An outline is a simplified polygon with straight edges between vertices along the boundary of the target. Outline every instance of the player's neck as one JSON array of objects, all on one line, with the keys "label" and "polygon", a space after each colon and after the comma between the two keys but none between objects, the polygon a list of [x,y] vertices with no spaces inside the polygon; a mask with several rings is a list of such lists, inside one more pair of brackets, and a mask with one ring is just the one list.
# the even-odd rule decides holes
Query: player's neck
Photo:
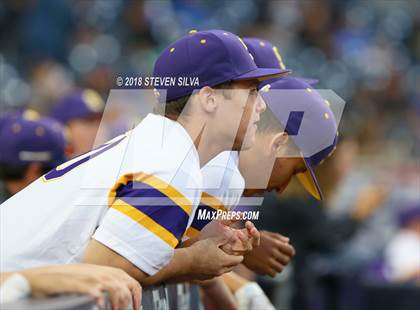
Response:
[{"label": "player's neck", "polygon": [[220,153],[228,149],[228,147],[221,143],[220,138],[213,132],[209,130],[206,130],[206,126],[202,125],[206,122],[198,120],[199,119],[193,120],[179,117],[178,121],[184,128],[190,136],[195,146],[198,153],[200,164],[200,168],[207,164],[209,161]]}]

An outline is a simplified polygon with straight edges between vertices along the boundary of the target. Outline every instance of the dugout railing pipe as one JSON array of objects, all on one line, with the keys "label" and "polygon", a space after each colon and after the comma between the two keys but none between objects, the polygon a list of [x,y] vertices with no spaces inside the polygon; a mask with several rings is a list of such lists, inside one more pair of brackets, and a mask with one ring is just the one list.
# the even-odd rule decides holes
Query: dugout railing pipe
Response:
[{"label": "dugout railing pipe", "polygon": [[[142,300],[142,310],[200,310],[200,299],[198,286],[186,283],[178,284],[162,285],[143,289]],[[95,299],[88,296],[78,295],[63,295],[47,298],[32,298],[24,299],[10,303],[0,305],[1,310],[86,310],[97,310],[98,308]],[[111,310],[109,301],[107,300],[106,310]]]}]

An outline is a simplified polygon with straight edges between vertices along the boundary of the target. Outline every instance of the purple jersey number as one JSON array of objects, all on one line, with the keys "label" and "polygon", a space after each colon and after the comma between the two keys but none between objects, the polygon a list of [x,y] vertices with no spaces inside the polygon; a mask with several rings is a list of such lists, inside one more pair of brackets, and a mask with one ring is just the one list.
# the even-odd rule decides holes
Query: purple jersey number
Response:
[{"label": "purple jersey number", "polygon": [[[122,137],[115,141],[107,144],[102,145],[90,152],[94,152],[86,156],[81,155],[79,159],[68,165],[64,164],[58,166],[43,176],[44,181],[50,181],[62,177],[73,169],[90,160],[96,157],[117,145],[127,137],[127,135],[123,135]],[[63,165],[65,167],[60,169]]]}]

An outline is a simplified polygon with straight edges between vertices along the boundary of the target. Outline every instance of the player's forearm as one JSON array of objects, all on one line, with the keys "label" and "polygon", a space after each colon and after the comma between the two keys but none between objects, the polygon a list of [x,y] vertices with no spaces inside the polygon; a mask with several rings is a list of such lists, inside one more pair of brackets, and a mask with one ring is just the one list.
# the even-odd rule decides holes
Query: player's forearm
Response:
[{"label": "player's forearm", "polygon": [[193,261],[193,254],[191,248],[179,248],[174,250],[174,254],[169,264],[164,267],[158,272],[154,275],[147,278],[142,281],[142,285],[148,286],[149,285],[154,285],[163,282],[169,282],[173,283],[194,280],[191,273]]},{"label": "player's forearm", "polygon": [[200,285],[203,292],[203,301],[206,309],[221,309],[219,308],[228,309],[237,309],[237,305],[235,299],[230,290],[226,285],[226,283],[219,277],[206,282]]},{"label": "player's forearm", "polygon": [[109,266],[122,269],[135,279],[141,284],[143,284],[144,279],[148,277],[148,275],[138,268],[125,258],[99,242],[93,239],[92,239],[86,249],[81,262],[86,263],[98,265],[102,265]]}]

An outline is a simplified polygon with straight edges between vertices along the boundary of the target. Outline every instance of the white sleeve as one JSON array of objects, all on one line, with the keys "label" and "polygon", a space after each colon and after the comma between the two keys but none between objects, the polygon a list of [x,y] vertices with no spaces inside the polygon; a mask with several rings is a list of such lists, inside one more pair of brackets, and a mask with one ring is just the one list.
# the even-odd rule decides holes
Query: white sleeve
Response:
[{"label": "white sleeve", "polygon": [[110,197],[110,208],[105,215],[93,238],[120,254],[146,273],[152,275],[158,271],[170,261],[174,249],[182,238],[188,225],[193,208],[193,202],[184,196],[180,191],[156,176],[144,173],[123,175],[112,190]]}]

